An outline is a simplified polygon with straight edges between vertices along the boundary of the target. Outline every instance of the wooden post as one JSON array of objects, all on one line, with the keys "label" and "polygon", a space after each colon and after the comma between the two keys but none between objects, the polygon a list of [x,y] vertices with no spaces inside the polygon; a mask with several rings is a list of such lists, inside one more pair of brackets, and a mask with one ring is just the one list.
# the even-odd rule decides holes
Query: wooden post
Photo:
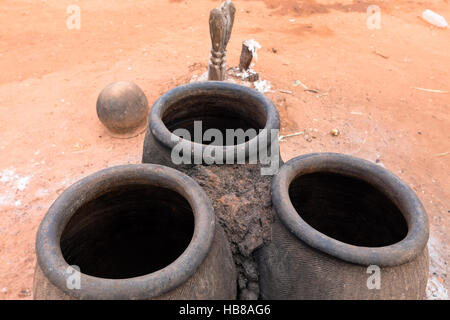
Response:
[{"label": "wooden post", "polygon": [[241,72],[244,71],[248,70],[249,67],[251,63],[253,57],[253,53],[249,50],[248,46],[246,43],[246,41],[245,40],[242,44],[242,49],[240,59],[239,68]]},{"label": "wooden post", "polygon": [[231,0],[227,0],[219,7],[212,10],[211,9],[209,22],[210,28],[210,33],[212,45],[209,65],[208,68],[208,80],[216,80],[221,81],[225,80],[226,72],[226,46],[230,38],[236,9]]}]

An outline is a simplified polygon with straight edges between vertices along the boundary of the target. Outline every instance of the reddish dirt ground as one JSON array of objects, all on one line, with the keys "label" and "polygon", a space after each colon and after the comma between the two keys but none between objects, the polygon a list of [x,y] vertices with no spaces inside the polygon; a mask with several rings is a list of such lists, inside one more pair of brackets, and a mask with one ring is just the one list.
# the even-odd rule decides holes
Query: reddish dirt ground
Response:
[{"label": "reddish dirt ground", "polygon": [[[110,82],[121,80],[133,81],[143,89],[151,105],[164,91],[205,72],[210,48],[208,21],[209,10],[219,5],[220,1],[151,1],[3,0],[0,10],[0,299],[32,299],[32,281],[35,262],[35,235],[39,224],[49,206],[66,187],[77,180],[100,169],[114,165],[140,162],[144,135],[125,140],[111,138],[97,118],[95,106],[97,95]],[[450,94],[425,91],[416,88],[450,91],[450,30],[432,27],[418,17],[428,7],[450,20],[449,0],[421,1],[282,0],[236,1],[236,18],[228,50],[228,66],[237,66],[242,40],[254,38],[262,45],[255,68],[263,79],[270,81],[273,92],[267,93],[279,110],[282,122],[282,135],[306,130],[311,140],[302,135],[287,138],[281,144],[282,157],[286,160],[304,153],[324,151],[340,152],[379,162],[403,179],[415,190],[428,212],[430,224],[430,277],[441,299],[450,288],[448,276],[450,212],[450,113]],[[367,8],[371,3],[381,7],[381,30],[371,30],[366,27]],[[81,30],[68,30],[66,7],[76,3],[81,9]],[[293,86],[296,79],[315,92],[305,90],[303,86]],[[334,137],[329,131],[338,128],[341,135]]]}]

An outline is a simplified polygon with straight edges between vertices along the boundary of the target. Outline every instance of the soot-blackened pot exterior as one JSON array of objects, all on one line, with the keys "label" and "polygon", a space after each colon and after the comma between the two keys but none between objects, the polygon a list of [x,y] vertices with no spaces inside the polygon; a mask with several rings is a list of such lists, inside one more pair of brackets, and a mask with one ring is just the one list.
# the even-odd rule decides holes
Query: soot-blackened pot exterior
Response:
[{"label": "soot-blackened pot exterior", "polygon": [[[256,252],[259,267],[261,298],[267,299],[424,299],[428,275],[428,254],[426,246],[428,238],[428,222],[424,208],[415,194],[405,183],[382,167],[361,159],[334,153],[318,153],[297,157],[284,164],[272,182],[272,197],[275,220],[272,230],[272,242]],[[402,220],[401,215],[404,219],[405,228],[399,224]]]},{"label": "soot-blackened pot exterior", "polygon": [[[181,172],[159,165],[144,164],[112,167],[93,174],[77,182],[62,193],[49,209],[38,230],[36,244],[37,262],[34,279],[34,299],[235,299],[237,276],[230,249],[222,228],[216,224],[214,212],[209,198],[196,182]],[[180,245],[178,249],[158,266],[158,261],[167,252],[172,252],[171,244]],[[74,281],[75,271],[71,266],[73,261],[81,263],[78,281]],[[137,234],[134,244],[143,251],[137,251],[126,239]],[[115,248],[123,255],[113,259]],[[90,263],[89,259],[99,256],[99,260]],[[151,266],[153,270],[147,274],[145,270]],[[157,197],[148,200],[155,192]],[[152,233],[162,233],[152,238]],[[149,236],[152,241],[145,241]]]},{"label": "soot-blackened pot exterior", "polygon": [[[161,164],[175,168],[187,174],[199,183],[211,199],[219,222],[223,227],[230,243],[234,258],[239,274],[239,299],[257,299],[259,295],[257,266],[252,254],[258,248],[270,241],[270,232],[272,221],[272,214],[270,200],[270,187],[272,176],[277,170],[281,161],[278,146],[278,132],[280,125],[279,115],[273,103],[263,95],[253,89],[238,85],[224,82],[208,81],[179,86],[167,92],[156,101],[152,108],[149,119],[149,127],[146,134],[142,162]],[[231,142],[226,140],[227,129],[242,129],[244,133],[255,129],[255,136]],[[191,163],[174,161],[171,151],[182,145],[184,159],[188,159]],[[220,143],[216,140],[210,145],[211,138],[206,138],[209,129],[214,129],[225,136]],[[189,133],[187,137],[173,134],[179,128]],[[196,132],[196,121],[201,121],[201,128]],[[267,163],[261,156],[266,154],[271,158]],[[257,161],[251,164],[249,160],[256,155]],[[198,141],[199,134],[208,142]],[[245,159],[240,165],[238,159]]]}]

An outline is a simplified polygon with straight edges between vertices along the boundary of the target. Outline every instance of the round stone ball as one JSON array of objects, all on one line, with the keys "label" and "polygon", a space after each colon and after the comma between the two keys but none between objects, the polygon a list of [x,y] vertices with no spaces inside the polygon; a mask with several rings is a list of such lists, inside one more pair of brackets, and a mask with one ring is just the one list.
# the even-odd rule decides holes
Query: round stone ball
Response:
[{"label": "round stone ball", "polygon": [[143,91],[135,84],[131,82],[120,81],[110,84],[102,90],[98,97],[96,106],[98,118],[109,131],[115,134],[123,135],[135,133],[146,125],[149,109],[147,99]]}]

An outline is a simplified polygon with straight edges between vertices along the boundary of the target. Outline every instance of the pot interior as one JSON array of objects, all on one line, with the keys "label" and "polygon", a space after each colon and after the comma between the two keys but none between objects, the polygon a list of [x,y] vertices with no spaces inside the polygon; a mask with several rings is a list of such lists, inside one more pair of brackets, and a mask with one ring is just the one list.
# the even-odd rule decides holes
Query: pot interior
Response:
[{"label": "pot interior", "polygon": [[72,217],[62,233],[60,244],[63,255],[68,265],[77,265],[82,273],[97,277],[113,279],[120,279],[140,276],[151,273],[165,267],[177,259],[188,246],[192,238],[194,230],[194,218],[192,210],[188,202],[176,192],[163,188],[141,185],[127,185],[115,188],[82,206]]},{"label": "pot interior", "polygon": [[201,121],[202,127],[201,133],[203,138],[203,133],[209,129],[217,129],[222,133],[223,141],[206,141],[202,144],[225,145],[235,145],[243,142],[236,138],[230,139],[226,139],[226,129],[241,129],[245,131],[251,128],[255,130],[253,136],[246,136],[244,140],[245,142],[257,135],[260,129],[264,129],[267,119],[265,110],[263,106],[243,96],[237,97],[231,97],[213,93],[209,94],[197,94],[172,102],[170,106],[166,109],[161,119],[170,132],[172,132],[177,129],[185,129],[189,131],[191,137],[191,141],[194,140],[194,121]]},{"label": "pot interior", "polygon": [[339,174],[322,172],[300,175],[292,181],[289,188],[289,196],[294,207],[304,221],[320,232],[332,238],[351,245],[369,247],[379,247],[391,245],[400,241],[407,236],[408,229],[407,224],[401,212],[389,198],[367,182],[359,179]]}]

